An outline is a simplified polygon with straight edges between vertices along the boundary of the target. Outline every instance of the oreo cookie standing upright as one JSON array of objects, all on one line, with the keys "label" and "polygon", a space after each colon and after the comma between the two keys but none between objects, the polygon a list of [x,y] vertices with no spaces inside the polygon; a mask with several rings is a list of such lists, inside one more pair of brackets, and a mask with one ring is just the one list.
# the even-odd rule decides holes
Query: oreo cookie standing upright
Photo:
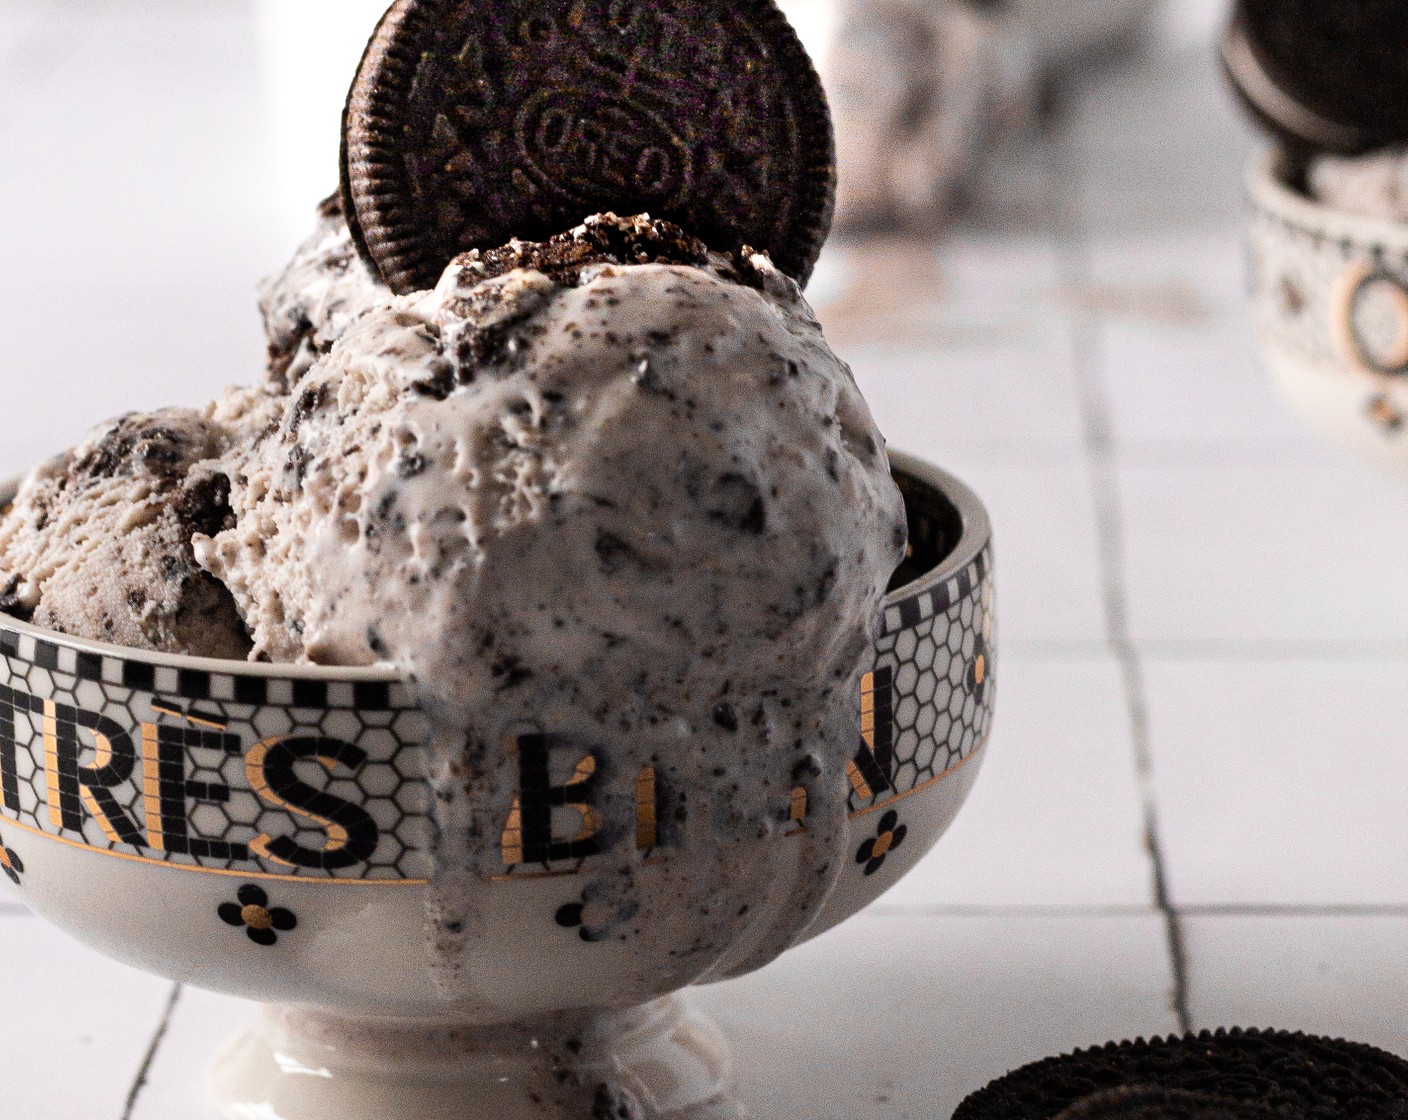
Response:
[{"label": "oreo cookie standing upright", "polygon": [[1401,0],[1238,0],[1220,50],[1223,66],[1243,104],[1269,132],[1294,147],[1350,155],[1408,140],[1408,5]]},{"label": "oreo cookie standing upright", "polygon": [[795,33],[771,0],[396,0],[367,47],[344,114],[342,170],[344,205],[360,254],[392,289],[402,293],[435,285],[446,263],[463,250],[500,246],[515,238],[543,241],[597,212],[646,213],[675,223],[720,252],[746,245],[767,251],[781,270],[805,283],[829,229],[835,186],[834,149],[829,113],[819,79]]},{"label": "oreo cookie standing upright", "polygon": [[[1136,1105],[1147,1104],[1153,1090],[1185,1095],[1177,1105],[1192,1107],[1186,1095],[1199,1095],[1236,1116],[1257,1105],[1279,1120],[1408,1120],[1408,1061],[1369,1045],[1290,1032],[1231,1029],[1174,1037],[1113,1043],[1031,1063],[1006,1075],[964,1099],[952,1120],[1114,1120],[1122,1114],[1108,1110],[1121,1102],[1106,1095],[1118,1089],[1135,1095]],[[1142,1115],[1134,1110],[1126,1115],[1133,1120]],[[1171,1119],[1185,1114],[1165,1110]]]}]

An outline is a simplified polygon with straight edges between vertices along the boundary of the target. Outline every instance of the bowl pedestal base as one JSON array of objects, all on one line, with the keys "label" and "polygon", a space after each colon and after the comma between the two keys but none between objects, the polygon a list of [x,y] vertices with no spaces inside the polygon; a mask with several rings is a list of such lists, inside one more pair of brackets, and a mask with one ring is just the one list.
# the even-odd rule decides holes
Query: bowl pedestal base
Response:
[{"label": "bowl pedestal base", "polygon": [[304,1008],[267,1006],[259,1019],[229,1044],[209,1074],[209,1093],[224,1120],[741,1120],[744,1113],[730,1092],[728,1048],[717,1028],[677,995],[626,1011],[563,1013],[528,1022],[479,1026],[376,1020]]}]

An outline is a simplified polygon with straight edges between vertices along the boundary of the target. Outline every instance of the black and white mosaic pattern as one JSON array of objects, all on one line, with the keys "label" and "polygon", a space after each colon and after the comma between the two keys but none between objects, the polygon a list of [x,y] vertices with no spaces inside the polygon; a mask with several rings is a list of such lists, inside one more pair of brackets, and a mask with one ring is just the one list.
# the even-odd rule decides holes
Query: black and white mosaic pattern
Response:
[{"label": "black and white mosaic pattern", "polygon": [[425,737],[425,721],[403,684],[383,681],[323,681],[185,670],[80,650],[0,626],[0,815],[22,828],[136,858],[203,868],[248,868],[279,875],[367,879],[418,879],[428,874],[429,798],[415,747]]},{"label": "black and white mosaic pattern", "polygon": [[[875,676],[889,681],[890,719],[876,725],[877,744],[872,751],[885,780],[855,783],[849,808],[854,813],[874,810],[929,784],[968,760],[987,741],[996,693],[992,678],[993,610],[990,551],[984,549],[969,566],[939,586],[886,606],[884,631],[877,645]],[[867,766],[859,765],[862,775],[870,777]]]}]

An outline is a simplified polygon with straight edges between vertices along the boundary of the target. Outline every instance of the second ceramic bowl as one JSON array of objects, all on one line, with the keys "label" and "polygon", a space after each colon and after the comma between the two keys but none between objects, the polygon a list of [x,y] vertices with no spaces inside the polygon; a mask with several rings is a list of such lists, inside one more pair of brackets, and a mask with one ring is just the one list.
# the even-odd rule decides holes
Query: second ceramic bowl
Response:
[{"label": "second ceramic bowl", "polygon": [[1342,213],[1312,199],[1298,185],[1298,169],[1273,151],[1252,158],[1246,175],[1251,202],[1248,267],[1254,319],[1263,360],[1279,392],[1308,423],[1338,445],[1397,478],[1408,481],[1408,226]]}]

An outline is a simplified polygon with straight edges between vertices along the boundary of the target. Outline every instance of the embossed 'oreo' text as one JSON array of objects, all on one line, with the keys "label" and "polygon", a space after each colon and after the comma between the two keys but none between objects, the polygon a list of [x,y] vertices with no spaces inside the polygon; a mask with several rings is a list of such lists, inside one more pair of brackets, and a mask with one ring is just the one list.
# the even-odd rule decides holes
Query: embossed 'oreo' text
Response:
[{"label": "embossed 'oreo' text", "polygon": [[608,101],[575,91],[543,91],[525,104],[516,121],[515,140],[526,170],[540,183],[590,207],[600,196],[600,190],[613,188],[642,202],[647,210],[674,209],[692,182],[692,156],[685,142],[673,134],[665,118],[637,105]]}]

